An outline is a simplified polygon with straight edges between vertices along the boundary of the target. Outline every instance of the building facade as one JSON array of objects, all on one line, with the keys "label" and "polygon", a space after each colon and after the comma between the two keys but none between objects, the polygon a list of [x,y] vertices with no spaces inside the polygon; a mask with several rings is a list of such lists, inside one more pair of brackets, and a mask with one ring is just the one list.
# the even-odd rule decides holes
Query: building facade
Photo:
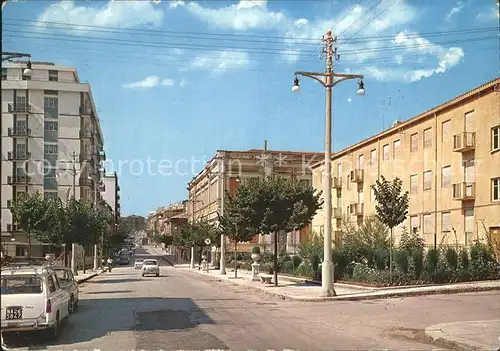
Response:
[{"label": "building facade", "polygon": [[[324,159],[324,153],[297,152],[268,150],[264,149],[253,149],[246,151],[230,151],[218,150],[216,154],[194,178],[188,185],[188,205],[187,212],[189,221],[195,221],[203,218],[211,222],[216,222],[218,213],[224,213],[224,193],[234,193],[240,184],[244,184],[248,179],[262,177],[279,176],[291,179],[295,181],[312,183],[312,165]],[[306,235],[309,229],[305,227],[302,231],[283,235],[279,242],[289,250],[293,251]],[[246,251],[257,243],[266,248],[273,249],[273,235],[259,235],[258,235],[249,243],[242,243],[239,249]]]},{"label": "building facade", "polygon": [[114,222],[118,223],[121,215],[120,194],[119,178],[116,172],[110,174],[104,174],[102,177],[103,190],[101,193],[102,198],[111,208],[114,218]]},{"label": "building facade", "polygon": [[[375,200],[372,186],[383,175],[388,181],[398,177],[403,181],[403,190],[409,192],[410,201],[408,219],[395,230],[395,240],[399,238],[403,228],[418,232],[429,247],[445,244],[458,244],[467,247],[474,239],[492,237],[500,243],[500,79],[495,79],[404,122],[396,122],[391,128],[336,153],[332,156],[332,171],[333,181],[332,204],[333,230],[338,241],[343,219],[360,224],[366,216],[375,214]],[[321,190],[323,178],[323,163],[314,165],[313,186]],[[324,218],[322,210],[313,220],[313,231],[321,233],[324,227]]]},{"label": "building facade", "polygon": [[[100,163],[105,157],[103,150],[103,137],[89,84],[80,82],[77,72],[74,68],[56,66],[52,63],[32,62],[32,73],[28,76],[22,74],[27,65],[25,62],[15,62],[2,67],[2,106],[1,129],[1,228],[2,246],[9,241],[9,255],[22,256],[27,240],[26,235],[17,231],[8,207],[22,193],[33,193],[37,191],[48,197],[60,198],[64,201],[73,196],[91,201],[101,198],[97,186],[100,182]],[[32,247],[32,255],[42,254]]]}]

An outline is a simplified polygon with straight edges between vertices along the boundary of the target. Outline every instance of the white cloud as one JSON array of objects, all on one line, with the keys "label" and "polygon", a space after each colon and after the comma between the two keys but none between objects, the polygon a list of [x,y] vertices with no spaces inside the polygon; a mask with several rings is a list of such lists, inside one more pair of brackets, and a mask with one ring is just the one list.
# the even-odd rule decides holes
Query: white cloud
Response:
[{"label": "white cloud", "polygon": [[161,84],[164,86],[168,86],[169,87],[174,85],[175,81],[175,80],[167,78],[168,79],[164,79]]},{"label": "white cloud", "polygon": [[189,83],[186,79],[182,78],[179,84],[180,87],[186,87]]},{"label": "white cloud", "polygon": [[248,53],[244,52],[238,52],[229,50],[223,51],[215,52],[204,55],[198,57],[193,61],[191,63],[190,67],[194,69],[202,69],[210,71],[214,74],[226,72],[233,69],[243,68],[248,67],[250,62],[249,58]]},{"label": "white cloud", "polygon": [[[38,21],[47,22],[59,22],[74,25],[110,26],[117,27],[136,27],[141,25],[158,26],[162,24],[164,16],[164,12],[155,5],[149,1],[108,1],[105,5],[95,6],[93,1],[91,6],[88,2],[83,5],[77,5],[75,1],[69,1],[65,0],[51,5],[44,10],[42,14],[38,17]],[[43,27],[44,23],[38,23],[38,27]]]},{"label": "white cloud", "polygon": [[126,88],[144,88],[144,89],[156,87],[159,84],[160,80],[158,76],[149,76],[144,79],[143,80],[131,83],[124,84],[125,89]]},{"label": "white cloud", "polygon": [[498,18],[500,18],[500,9],[498,5],[493,5],[495,6],[488,7],[482,11],[479,12],[475,18],[476,22],[483,23],[489,22],[494,20],[498,22]]},{"label": "white cloud", "polygon": [[216,9],[204,7],[195,2],[174,1],[170,4],[170,8],[184,7],[189,13],[201,20],[214,27],[224,29],[244,30],[260,28],[261,29],[269,29],[274,28],[287,21],[286,15],[282,12],[276,12],[268,11],[267,6],[267,0],[240,0],[237,4],[233,4],[222,8]]},{"label": "white cloud", "polygon": [[458,3],[445,14],[445,20],[447,21],[451,21],[453,17],[461,12],[464,6],[464,3],[460,1]]}]

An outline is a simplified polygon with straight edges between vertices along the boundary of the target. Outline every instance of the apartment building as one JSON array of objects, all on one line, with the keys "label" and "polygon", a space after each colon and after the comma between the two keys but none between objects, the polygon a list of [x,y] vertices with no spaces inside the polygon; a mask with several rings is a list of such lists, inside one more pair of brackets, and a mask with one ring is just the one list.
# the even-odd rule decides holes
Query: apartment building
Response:
[{"label": "apartment building", "polygon": [[[234,193],[240,184],[244,184],[248,179],[260,177],[279,176],[311,184],[312,180],[312,165],[324,159],[324,153],[299,152],[267,150],[267,146],[263,149],[253,149],[246,151],[232,151],[218,150],[215,155],[193,179],[188,185],[188,207],[187,212],[189,221],[195,221],[203,218],[211,222],[217,222],[217,213],[224,213],[224,193]],[[283,234],[279,244],[287,247],[289,251],[293,251],[296,247],[306,236],[308,228],[304,228],[301,232]],[[249,243],[239,245],[242,251],[249,250],[252,245],[258,244],[270,249],[273,247],[273,235],[259,235],[258,235]]]},{"label": "apartment building", "polygon": [[[397,241],[403,227],[419,233],[429,247],[446,243],[468,246],[472,240],[490,235],[500,242],[500,79],[495,79],[404,122],[396,122],[391,128],[336,153],[332,158],[333,191],[332,196],[333,230],[338,241],[342,222],[346,218],[352,222],[362,223],[363,219],[375,212],[375,200],[372,186],[381,175],[390,180],[399,177],[403,182],[404,190],[409,192],[410,202],[408,219],[395,230],[395,236]],[[323,177],[323,162],[313,166],[313,186],[321,190]],[[313,230],[319,233],[324,229],[324,218],[322,210],[313,220]]]},{"label": "apartment building", "polygon": [[157,233],[160,235],[174,235],[187,224],[187,220],[188,220],[186,212],[187,208],[187,201],[181,201],[183,202],[178,202],[165,207],[162,207],[155,211],[151,211],[147,219],[146,226],[149,231]]},{"label": "apartment building", "polygon": [[[32,193],[39,191],[47,197],[57,197],[65,201],[72,196],[93,201],[95,191],[97,200],[100,200],[99,188],[100,178],[100,163],[105,157],[103,150],[103,137],[89,84],[81,83],[75,68],[57,66],[47,62],[33,62],[31,74],[25,76],[26,62],[3,63],[2,72],[2,88],[1,147],[1,229],[2,247],[10,242],[8,255],[22,256],[26,249],[28,239],[25,233],[18,232],[8,208],[9,204],[22,193]],[[42,254],[32,245],[32,255]],[[39,246],[41,251],[45,250],[44,246]]]},{"label": "apartment building", "polygon": [[104,174],[102,177],[102,183],[103,185],[101,193],[102,198],[110,207],[114,218],[114,222],[118,223],[121,215],[120,194],[120,189],[118,176],[116,172],[108,174]]}]

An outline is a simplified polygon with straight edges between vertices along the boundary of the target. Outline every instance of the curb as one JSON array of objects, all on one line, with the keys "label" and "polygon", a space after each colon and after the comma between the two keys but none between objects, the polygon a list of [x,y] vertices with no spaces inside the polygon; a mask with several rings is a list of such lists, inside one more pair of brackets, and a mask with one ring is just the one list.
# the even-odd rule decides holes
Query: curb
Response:
[{"label": "curb", "polygon": [[99,271],[101,272],[96,272],[86,277],[81,279],[77,279],[77,284],[79,285],[99,275],[105,271]]},{"label": "curb", "polygon": [[[472,351],[487,350],[488,348],[483,345],[479,345],[475,343],[469,343],[457,340],[452,338],[446,337],[446,333],[442,332],[442,328],[455,323],[441,323],[429,327],[425,329],[425,337],[430,340],[439,345],[457,350],[464,351]],[[498,348],[493,350],[500,350],[500,344]]]},{"label": "curb", "polygon": [[239,284],[229,279],[222,279],[215,276],[205,275],[188,270],[186,270],[187,272],[221,282],[225,281],[237,286],[262,292],[267,295],[277,297],[283,300],[306,302],[344,301],[351,301],[372,300],[392,298],[403,297],[412,297],[430,295],[439,295],[454,294],[474,292],[497,291],[500,290],[500,286],[487,286],[483,287],[479,286],[465,287],[444,290],[440,289],[435,289],[420,291],[414,291],[410,292],[406,291],[393,292],[389,291],[383,292],[373,292],[365,294],[361,293],[341,296],[329,297],[305,297],[293,296],[271,291],[248,285]]}]

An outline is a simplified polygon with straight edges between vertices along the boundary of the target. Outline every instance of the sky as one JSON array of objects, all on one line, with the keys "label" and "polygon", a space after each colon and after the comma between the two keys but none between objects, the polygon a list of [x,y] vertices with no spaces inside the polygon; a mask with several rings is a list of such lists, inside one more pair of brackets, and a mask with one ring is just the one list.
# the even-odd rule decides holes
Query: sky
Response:
[{"label": "sky", "polygon": [[325,62],[321,38],[330,28],[337,39],[337,59],[334,63],[334,71],[364,75],[366,96],[356,96],[357,85],[355,79],[340,83],[333,91],[333,150],[339,150],[388,128],[396,120],[406,120],[498,76],[499,68],[498,8],[495,0],[384,0],[198,1],[9,1],[2,12],[2,31],[3,51],[29,52],[33,61],[50,61],[59,65],[76,67],[81,81],[90,83],[105,139],[106,171],[117,171],[120,178],[122,215],[136,214],[143,215],[159,207],[187,198],[186,185],[219,150],[245,150],[263,147],[266,139],[270,150],[324,151],[324,88],[312,79],[300,79],[301,93],[291,93],[295,71],[324,72]]}]

